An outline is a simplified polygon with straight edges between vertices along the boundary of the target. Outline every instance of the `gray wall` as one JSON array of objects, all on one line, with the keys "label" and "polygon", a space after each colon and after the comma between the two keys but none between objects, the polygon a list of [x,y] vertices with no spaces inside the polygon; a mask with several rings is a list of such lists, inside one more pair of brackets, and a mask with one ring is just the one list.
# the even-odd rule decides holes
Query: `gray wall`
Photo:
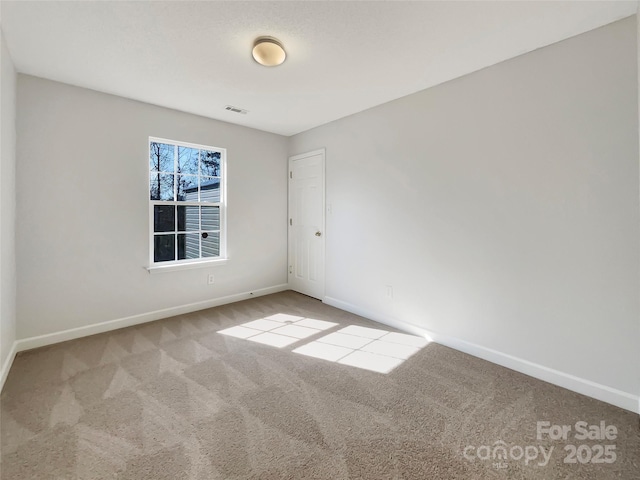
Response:
[{"label": "gray wall", "polygon": [[[638,102],[635,16],[418,93],[291,137],[290,156],[326,146],[327,203],[332,207],[326,224],[326,295],[389,319],[398,320],[636,395],[640,393],[638,373],[639,308]],[[385,285],[394,286],[394,300],[387,299]]]},{"label": "gray wall", "polygon": [[16,280],[15,241],[15,221],[16,207],[15,196],[16,134],[15,120],[16,110],[16,73],[10,56],[5,44],[5,38],[0,31],[0,368],[4,366],[16,337]]},{"label": "gray wall", "polygon": [[[286,283],[286,221],[287,201],[286,138],[279,136],[25,75],[18,75],[17,214],[20,221],[17,228],[18,296],[18,338],[25,338],[278,285]],[[144,267],[148,265],[148,136],[152,136],[226,148],[228,169],[228,263],[222,266],[150,275]],[[216,283],[210,287],[206,282],[208,273],[215,273]]]}]

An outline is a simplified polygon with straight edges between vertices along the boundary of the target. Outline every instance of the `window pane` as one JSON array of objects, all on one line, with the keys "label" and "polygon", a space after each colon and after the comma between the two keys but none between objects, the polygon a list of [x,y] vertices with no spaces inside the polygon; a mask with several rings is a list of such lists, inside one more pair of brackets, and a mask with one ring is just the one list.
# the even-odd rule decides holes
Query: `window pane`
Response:
[{"label": "window pane", "polygon": [[190,175],[178,175],[178,201],[198,201],[198,194],[197,181],[198,177]]},{"label": "window pane", "polygon": [[175,230],[175,207],[172,205],[154,205],[154,232],[171,232]]},{"label": "window pane", "polygon": [[215,257],[219,256],[219,250],[220,252],[219,243],[219,232],[203,232],[202,237],[202,257]]},{"label": "window pane", "polygon": [[221,175],[220,168],[220,159],[221,155],[220,152],[201,150],[200,152],[201,156],[200,167],[200,174],[204,176],[211,176],[213,177]]},{"label": "window pane", "polygon": [[171,234],[172,235],[154,235],[154,261],[156,262],[171,261],[175,259],[175,235]]},{"label": "window pane", "polygon": [[152,212],[152,257],[156,263],[220,257],[221,231],[222,227],[221,218],[225,207],[219,203],[226,192],[222,190],[223,174],[222,152],[214,147],[181,146],[171,141],[149,141],[149,164],[150,172],[149,195]]},{"label": "window pane", "polygon": [[199,251],[200,246],[199,243],[199,239],[200,235],[197,233],[193,234],[178,234],[178,260],[191,259],[195,259],[200,258]]},{"label": "window pane", "polygon": [[199,231],[200,229],[199,206],[177,206],[178,214],[178,231]]},{"label": "window pane", "polygon": [[173,181],[174,175],[171,174],[155,173],[150,174],[150,200],[163,200],[174,201]]},{"label": "window pane", "polygon": [[185,174],[198,175],[198,150],[196,149],[186,147],[182,147],[178,146],[178,173]]},{"label": "window pane", "polygon": [[174,172],[174,146],[166,144],[154,142],[150,142],[150,171],[158,171],[172,173]]},{"label": "window pane", "polygon": [[220,202],[220,178],[213,178],[201,177],[200,180],[201,197],[200,200],[202,202]]},{"label": "window pane", "polygon": [[202,230],[220,230],[220,208],[216,206],[217,207],[205,207],[201,207],[202,216],[201,225]]}]

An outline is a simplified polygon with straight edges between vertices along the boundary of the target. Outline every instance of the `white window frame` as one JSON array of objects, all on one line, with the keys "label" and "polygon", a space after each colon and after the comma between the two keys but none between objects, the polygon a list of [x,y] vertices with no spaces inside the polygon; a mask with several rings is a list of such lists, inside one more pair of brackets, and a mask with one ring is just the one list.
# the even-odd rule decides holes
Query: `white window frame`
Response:
[{"label": "white window frame", "polygon": [[[149,201],[149,265],[146,269],[151,273],[156,273],[220,265],[227,262],[227,225],[226,218],[227,196],[226,179],[227,175],[226,162],[226,149],[222,148],[149,136],[147,146],[147,197]],[[177,180],[176,165],[179,160],[177,148],[181,147],[220,152],[220,198],[219,202],[151,200],[149,195],[150,191],[151,166],[149,161],[151,154],[151,146],[153,142],[173,145],[175,149],[174,154],[174,172],[165,172],[174,174],[174,194]],[[154,262],[154,239],[156,232],[154,232],[154,208],[157,205],[194,206],[218,206],[220,210],[219,253],[218,257],[208,257],[193,259],[187,259],[158,262]],[[178,243],[176,238],[176,249]]]}]

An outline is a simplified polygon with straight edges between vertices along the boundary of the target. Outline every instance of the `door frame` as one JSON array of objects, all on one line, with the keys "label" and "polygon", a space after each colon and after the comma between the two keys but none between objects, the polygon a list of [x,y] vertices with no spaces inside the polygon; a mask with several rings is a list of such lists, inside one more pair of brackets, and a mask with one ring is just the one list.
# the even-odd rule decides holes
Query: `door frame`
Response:
[{"label": "door frame", "polygon": [[326,196],[326,148],[322,148],[300,154],[289,156],[288,163],[287,184],[288,188],[287,217],[287,238],[288,242],[287,249],[287,283],[291,287],[291,277],[292,273],[291,269],[292,261],[292,241],[293,229],[291,228],[290,221],[292,195],[291,191],[292,171],[293,162],[312,156],[321,155],[322,163],[321,167],[322,181],[322,186],[321,190],[322,196],[322,211],[321,230],[323,238],[322,242],[322,263],[321,267],[322,271],[322,294],[320,300],[324,302],[326,291]]}]

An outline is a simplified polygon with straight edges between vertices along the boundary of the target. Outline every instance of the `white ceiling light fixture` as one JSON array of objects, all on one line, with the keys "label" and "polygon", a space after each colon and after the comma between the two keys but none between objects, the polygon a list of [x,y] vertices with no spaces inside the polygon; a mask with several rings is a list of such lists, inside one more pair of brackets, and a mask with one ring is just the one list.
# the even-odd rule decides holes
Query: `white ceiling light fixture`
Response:
[{"label": "white ceiling light fixture", "polygon": [[282,64],[286,58],[286,53],[281,43],[276,38],[264,36],[256,39],[253,47],[252,54],[255,61],[264,66],[277,66]]}]

